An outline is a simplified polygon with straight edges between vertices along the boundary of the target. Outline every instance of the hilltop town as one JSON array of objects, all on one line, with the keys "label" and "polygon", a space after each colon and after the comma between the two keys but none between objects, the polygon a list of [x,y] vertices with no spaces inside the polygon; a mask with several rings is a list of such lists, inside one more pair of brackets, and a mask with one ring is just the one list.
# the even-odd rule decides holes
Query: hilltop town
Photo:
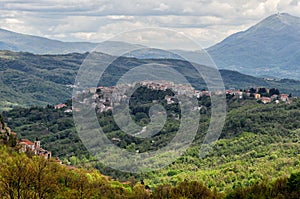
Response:
[{"label": "hilltop town", "polygon": [[[195,89],[189,84],[175,84],[174,82],[164,81],[144,81],[134,84],[122,84],[115,86],[106,87],[102,86],[87,89],[81,92],[77,92],[77,96],[73,97],[78,101],[83,104],[88,104],[97,107],[97,112],[103,112],[114,109],[112,107],[120,103],[129,101],[131,97],[130,91],[134,91],[135,88],[140,87],[145,87],[152,90],[161,91],[165,91],[169,90],[174,94],[165,96],[165,100],[167,101],[167,104],[172,104],[177,102],[176,97],[183,95],[190,97],[202,98],[203,97],[209,97],[213,94],[220,95],[224,93],[223,91],[218,91],[213,93],[204,89],[200,90]],[[274,88],[256,87],[257,88],[243,89],[231,89],[225,90],[226,97],[230,99],[233,98],[240,100],[251,99],[256,99],[257,102],[265,104],[274,102],[278,104],[279,102],[290,103],[293,97],[289,94],[280,93],[278,89]],[[65,104],[57,104],[54,109],[60,109],[68,106]],[[64,112],[69,113],[73,111],[71,108],[67,108]]]}]

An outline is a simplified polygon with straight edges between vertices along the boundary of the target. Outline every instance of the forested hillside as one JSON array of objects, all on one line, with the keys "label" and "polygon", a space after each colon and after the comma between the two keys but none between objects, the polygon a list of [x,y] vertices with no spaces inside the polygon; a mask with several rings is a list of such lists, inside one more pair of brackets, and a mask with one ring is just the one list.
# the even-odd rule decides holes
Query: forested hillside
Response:
[{"label": "forested hillside", "polygon": [[[295,98],[289,103],[284,102],[278,103],[263,104],[253,98],[249,97],[243,100],[227,95],[228,111],[225,125],[221,137],[207,157],[200,159],[198,156],[203,137],[208,127],[211,106],[209,97],[199,97],[199,103],[202,107],[198,133],[190,149],[170,166],[158,172],[153,172],[132,176],[138,179],[144,179],[146,183],[153,187],[163,184],[176,184],[186,179],[190,180],[203,181],[204,185],[222,191],[234,188],[249,186],[266,180],[271,181],[279,177],[291,175],[289,173],[300,171],[300,122],[300,100]],[[125,182],[131,175],[113,170],[105,167],[93,157],[89,155],[76,133],[73,122],[72,114],[67,111],[71,105],[71,101],[67,101],[66,107],[59,109],[49,106],[42,108],[38,107],[26,108],[16,108],[8,112],[3,113],[9,125],[20,137],[32,139],[39,137],[44,147],[52,152],[54,156],[59,156],[64,163],[79,166],[87,166],[96,168],[106,175],[110,175]],[[133,119],[140,125],[144,126],[149,122],[148,111],[152,104],[152,100],[156,98],[170,113],[166,124],[160,133],[152,137],[143,139],[130,136],[122,132],[114,122],[111,111],[103,112],[98,114],[100,124],[109,139],[116,140],[115,145],[130,151],[137,151],[142,152],[150,150],[155,150],[167,144],[170,139],[174,136],[178,128],[177,115],[179,110],[176,104],[168,105],[164,98],[168,91],[154,94],[142,88],[136,92],[136,96],[140,96],[138,92],[148,93],[151,98],[131,98],[131,111]],[[145,103],[136,103],[141,101]]]},{"label": "forested hillside", "polygon": [[[0,102],[0,111],[4,110],[8,110],[16,106],[28,107],[33,106],[45,106],[48,104],[54,104],[59,103],[71,98],[72,88],[77,73],[80,66],[87,55],[87,53],[82,54],[76,53],[61,55],[37,55],[29,53],[21,52],[0,51],[0,81],[1,85],[0,90],[1,97]],[[109,66],[99,83],[102,86],[106,86],[115,85],[121,76],[129,70],[140,65],[155,64],[163,66],[168,66],[173,68],[184,75],[190,83],[198,89],[206,88],[206,84],[203,80],[192,67],[190,63],[181,60],[165,59],[138,59],[134,58],[120,57]],[[267,80],[246,75],[240,73],[227,70],[220,70],[226,88],[246,88],[262,86],[279,88],[284,93],[290,93],[295,96],[300,96],[299,81],[285,79],[281,80]],[[99,53],[98,54],[100,64],[107,59],[111,59],[111,56]]]},{"label": "forested hillside", "polygon": [[[130,178],[127,182],[121,183],[101,174],[96,170],[86,166],[82,168],[58,164],[54,159],[47,160],[43,157],[17,153],[14,148],[0,145],[0,197],[12,199],[15,198],[52,198],[50,199],[61,198],[126,198],[130,199],[141,198],[146,199],[155,198],[204,198],[202,199],[234,198],[238,199],[245,198],[286,198],[297,199],[300,195],[300,172],[289,175],[284,175],[279,172],[280,177],[275,180],[266,177],[263,181],[256,182],[247,178],[248,173],[246,171],[242,179],[248,183],[246,185],[240,184],[221,191],[210,185],[214,184],[214,181],[210,181],[211,184],[207,186],[208,176],[196,180],[187,177],[182,181],[163,181],[158,185],[154,186],[148,185],[149,180],[141,180],[140,183],[135,178]],[[232,179],[241,167],[233,163],[233,167],[227,166],[225,172],[231,172]],[[177,174],[175,170],[170,170],[167,174],[169,177]],[[207,174],[212,177],[220,174],[214,174],[214,170]],[[218,144],[217,148],[223,147],[225,142]],[[230,184],[230,180],[224,180],[224,184]],[[280,172],[283,165],[282,164],[277,166]],[[248,158],[253,159],[253,153]],[[223,164],[218,161],[213,164]],[[219,152],[227,154],[225,150]],[[254,169],[248,167],[249,172]],[[257,137],[249,136],[255,140]],[[277,158],[273,156],[271,161]],[[186,172],[190,168],[185,168]],[[203,171],[198,169],[198,173]],[[265,169],[264,166],[259,169]],[[241,142],[242,145],[247,143]],[[236,142],[231,144],[236,145]]]}]

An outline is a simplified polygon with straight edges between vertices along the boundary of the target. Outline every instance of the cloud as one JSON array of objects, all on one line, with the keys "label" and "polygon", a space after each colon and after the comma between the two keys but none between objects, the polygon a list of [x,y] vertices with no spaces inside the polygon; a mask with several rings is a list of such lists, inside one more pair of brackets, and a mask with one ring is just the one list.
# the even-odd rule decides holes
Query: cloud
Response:
[{"label": "cloud", "polygon": [[169,28],[183,33],[199,42],[202,46],[207,47],[216,43],[235,32],[244,30],[270,15],[279,12],[288,12],[294,15],[299,16],[300,5],[299,0],[230,0],[226,1],[218,0],[192,0],[188,1],[172,0],[107,0],[42,0],[28,0],[24,1],[18,0],[2,0],[0,6],[0,27],[14,31],[23,33],[50,37],[48,38],[70,41],[102,41],[122,32],[138,28],[153,27]]},{"label": "cloud", "polygon": [[155,10],[162,11],[165,11],[169,9],[169,6],[163,3],[161,3],[158,8],[153,9]]}]

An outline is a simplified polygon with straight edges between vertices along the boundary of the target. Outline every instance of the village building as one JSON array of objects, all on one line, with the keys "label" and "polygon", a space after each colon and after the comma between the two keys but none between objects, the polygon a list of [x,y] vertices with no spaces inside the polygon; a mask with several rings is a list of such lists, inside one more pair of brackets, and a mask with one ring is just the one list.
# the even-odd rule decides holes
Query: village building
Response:
[{"label": "village building", "polygon": [[252,94],[248,91],[245,92],[247,93],[245,93],[247,97],[250,97],[251,95]]},{"label": "village building", "polygon": [[267,97],[263,97],[259,99],[263,102],[261,103],[267,104],[265,103],[270,103],[272,101],[271,98]]},{"label": "village building", "polygon": [[254,93],[255,100],[256,99],[260,99],[261,97],[262,96],[258,93]]},{"label": "village building", "polygon": [[33,142],[27,139],[20,139],[22,140],[18,143],[19,147],[19,152],[22,153],[32,153],[32,154],[44,157],[47,159],[50,159],[52,154],[51,153],[51,152],[44,149],[40,147],[40,141],[37,139]]},{"label": "village building", "polygon": [[271,100],[273,101],[278,99],[279,96],[275,94],[271,96]]},{"label": "village building", "polygon": [[120,142],[122,140],[119,138],[113,137],[111,140],[115,142]]},{"label": "village building", "polygon": [[63,112],[65,113],[72,113],[74,111],[72,109],[68,109]]},{"label": "village building", "polygon": [[174,102],[172,98],[174,97],[166,95],[165,97],[165,101],[166,100],[168,105],[176,103],[175,102],[175,100]]},{"label": "village building", "polygon": [[288,102],[289,100],[288,95],[286,94],[281,94],[280,96],[280,100],[284,102]]},{"label": "village building", "polygon": [[62,103],[60,104],[58,104],[53,107],[56,109],[60,109],[64,107],[67,107],[67,105]]}]

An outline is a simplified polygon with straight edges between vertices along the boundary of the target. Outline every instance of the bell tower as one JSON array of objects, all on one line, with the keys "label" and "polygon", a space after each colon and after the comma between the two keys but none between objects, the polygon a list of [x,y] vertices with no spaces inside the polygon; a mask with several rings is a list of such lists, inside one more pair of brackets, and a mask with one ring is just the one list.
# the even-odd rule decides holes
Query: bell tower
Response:
[{"label": "bell tower", "polygon": [[34,145],[36,149],[39,148],[40,148],[40,142],[37,136],[35,142],[34,140]]}]

